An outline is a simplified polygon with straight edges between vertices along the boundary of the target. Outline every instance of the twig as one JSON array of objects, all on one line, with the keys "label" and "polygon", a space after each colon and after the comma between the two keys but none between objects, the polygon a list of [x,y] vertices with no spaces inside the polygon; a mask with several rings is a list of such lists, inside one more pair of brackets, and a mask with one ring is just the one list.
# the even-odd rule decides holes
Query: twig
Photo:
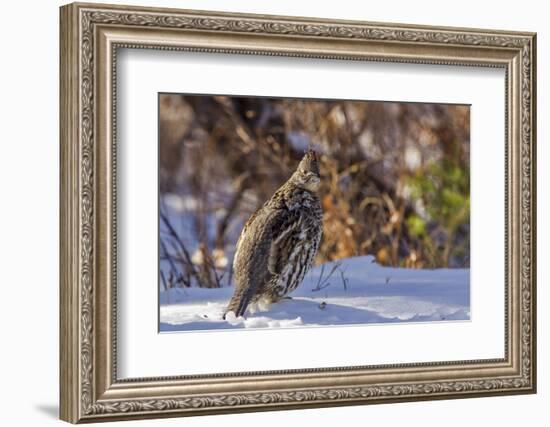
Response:
[{"label": "twig", "polygon": [[343,285],[345,291],[347,291],[348,279],[344,277],[345,270],[341,269],[340,270],[340,274]]},{"label": "twig", "polygon": [[215,246],[220,249],[224,247],[223,241],[230,221],[237,209],[244,193],[249,176],[250,178],[250,173],[247,171],[240,175],[235,181],[237,189],[222,219],[218,224],[216,234],[216,241]]},{"label": "twig", "polygon": [[164,255],[164,258],[162,254],[161,255],[161,259],[166,259],[169,263],[172,271],[177,271],[177,269],[174,262],[172,258],[169,254],[166,248],[166,246],[163,240],[161,238],[160,240],[160,245]]},{"label": "twig", "polygon": [[165,214],[161,210],[160,216],[167,228],[171,237],[172,237],[175,242],[177,242],[185,258],[187,265],[190,269],[192,274],[199,280],[199,275],[195,269],[191,257],[184,244],[170,222]]},{"label": "twig", "polygon": [[318,282],[315,288],[312,289],[312,291],[318,291],[330,286],[331,283],[329,281],[332,276],[335,272],[341,265],[342,263],[338,261],[339,262],[335,262],[327,276],[323,279],[324,269],[324,263],[321,267],[321,274],[319,278]]},{"label": "twig", "polygon": [[325,264],[322,264],[321,266],[321,270],[317,283],[316,288],[319,289],[320,289],[320,284],[324,274]]},{"label": "twig", "polygon": [[162,270],[161,269],[160,274],[162,281],[164,290],[167,291],[168,289],[166,279],[164,274]]}]

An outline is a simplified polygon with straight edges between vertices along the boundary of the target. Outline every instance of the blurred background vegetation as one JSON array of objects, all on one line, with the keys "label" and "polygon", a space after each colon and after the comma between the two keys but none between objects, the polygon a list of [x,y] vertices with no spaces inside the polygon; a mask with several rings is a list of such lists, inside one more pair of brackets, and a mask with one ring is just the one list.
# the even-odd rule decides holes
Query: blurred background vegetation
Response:
[{"label": "blurred background vegetation", "polygon": [[321,198],[324,214],[322,243],[316,260],[316,264],[371,253],[380,264],[411,268],[469,267],[470,236],[469,221],[470,204],[469,155],[470,115],[468,106],[436,104],[248,97],[200,96],[161,94],[159,98],[160,178],[160,247],[162,287],[187,286],[219,287],[231,283],[231,266],[234,247],[244,222],[292,174],[307,147],[313,147],[319,154],[322,179]]}]

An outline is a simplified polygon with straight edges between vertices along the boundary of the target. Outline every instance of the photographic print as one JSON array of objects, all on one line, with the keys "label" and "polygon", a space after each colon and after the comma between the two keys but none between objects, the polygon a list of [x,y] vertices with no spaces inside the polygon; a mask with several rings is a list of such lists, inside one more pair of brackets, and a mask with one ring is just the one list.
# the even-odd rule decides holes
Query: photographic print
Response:
[{"label": "photographic print", "polygon": [[320,99],[303,99],[163,93],[159,95],[159,328],[160,332],[255,328],[277,328],[470,320],[470,153],[469,146],[470,106],[464,105]]},{"label": "photographic print", "polygon": [[[536,337],[536,34],[531,32],[460,28],[141,7],[73,3],[60,9],[60,361],[60,419],[74,423],[202,415],[535,393],[537,376]],[[246,351],[206,351],[211,347]]]}]

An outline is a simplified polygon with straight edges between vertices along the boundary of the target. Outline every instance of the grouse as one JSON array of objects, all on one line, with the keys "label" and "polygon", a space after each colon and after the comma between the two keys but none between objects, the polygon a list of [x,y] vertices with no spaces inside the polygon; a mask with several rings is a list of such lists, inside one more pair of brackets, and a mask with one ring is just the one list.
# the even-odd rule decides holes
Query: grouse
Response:
[{"label": "grouse", "polygon": [[318,163],[315,151],[308,150],[299,164],[297,169],[284,185],[277,190],[272,197],[251,216],[246,223],[237,242],[233,265],[235,284],[234,293],[224,314],[224,320],[229,312],[233,312],[236,317],[243,316],[251,303],[262,302],[270,304],[279,301],[292,291],[300,284],[315,258],[322,235],[322,208],[317,194],[321,183]]}]

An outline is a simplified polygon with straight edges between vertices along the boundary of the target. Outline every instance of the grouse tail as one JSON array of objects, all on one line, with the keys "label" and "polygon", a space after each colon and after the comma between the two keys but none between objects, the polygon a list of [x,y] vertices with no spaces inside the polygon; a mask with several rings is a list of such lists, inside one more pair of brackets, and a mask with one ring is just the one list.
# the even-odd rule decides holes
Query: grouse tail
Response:
[{"label": "grouse tail", "polygon": [[251,297],[246,293],[236,292],[231,299],[223,316],[224,320],[229,312],[233,312],[236,318],[244,315],[248,306],[250,302]]}]

